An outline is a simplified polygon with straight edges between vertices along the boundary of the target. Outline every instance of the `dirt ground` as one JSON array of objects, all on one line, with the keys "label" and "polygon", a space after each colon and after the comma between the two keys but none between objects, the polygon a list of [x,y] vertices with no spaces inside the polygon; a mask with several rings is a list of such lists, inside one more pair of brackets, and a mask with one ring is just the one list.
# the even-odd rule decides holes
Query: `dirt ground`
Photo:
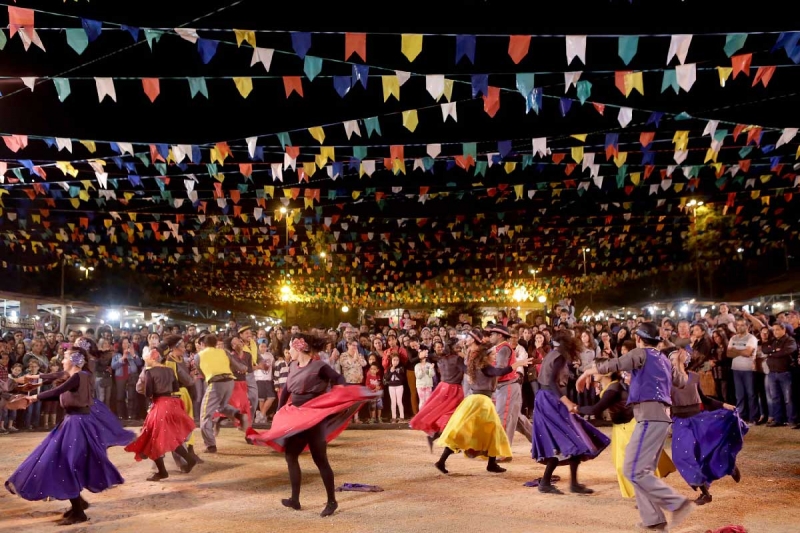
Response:
[{"label": "dirt ground", "polygon": [[[172,477],[160,483],[146,482],[153,463],[138,463],[120,448],[111,448],[110,456],[126,480],[125,484],[101,494],[83,493],[92,504],[89,523],[57,529],[53,523],[67,506],[64,502],[27,502],[4,491],[0,495],[0,532],[32,531],[157,532],[183,533],[267,531],[351,533],[384,532],[482,532],[615,533],[634,530],[639,518],[633,502],[621,499],[608,452],[580,467],[580,480],[597,491],[592,496],[544,495],[522,484],[541,475],[542,468],[529,458],[530,444],[518,433],[514,441],[514,459],[504,475],[486,473],[484,463],[455,455],[447,462],[451,475],[442,475],[431,466],[436,457],[429,453],[423,434],[408,430],[347,430],[328,449],[338,485],[345,482],[377,485],[386,490],[380,493],[343,492],[338,495],[339,509],[334,516],[323,520],[318,515],[325,503],[324,490],[309,456],[300,460],[305,473],[300,512],[281,507],[280,499],[288,496],[288,482],[283,456],[265,448],[248,446],[237,429],[222,429],[216,455],[201,454],[206,462],[187,475],[177,472],[169,456],[166,460]],[[702,532],[729,524],[742,524],[750,533],[786,533],[800,530],[800,430],[752,428],[738,462],[744,477],[738,486],[728,477],[712,486],[713,502],[697,510],[677,531]],[[0,437],[0,476],[4,480],[44,436],[43,432]],[[667,482],[688,497],[694,494],[675,473]],[[565,480],[559,483],[566,490],[567,467],[555,471]]]}]

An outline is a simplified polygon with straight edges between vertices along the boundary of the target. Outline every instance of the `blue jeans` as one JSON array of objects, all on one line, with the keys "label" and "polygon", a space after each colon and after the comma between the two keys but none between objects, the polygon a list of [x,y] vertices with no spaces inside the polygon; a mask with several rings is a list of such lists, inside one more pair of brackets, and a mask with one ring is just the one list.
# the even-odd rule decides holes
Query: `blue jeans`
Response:
[{"label": "blue jeans", "polygon": [[771,404],[773,421],[778,424],[786,423],[794,420],[795,416],[794,407],[792,399],[792,380],[790,372],[784,372],[778,373],[770,372],[767,377],[769,393],[772,400]]},{"label": "blue jeans", "polygon": [[754,375],[754,371],[746,371],[732,370],[733,376],[736,399],[736,406],[743,420],[748,421],[755,421],[759,419],[760,415],[755,390]]},{"label": "blue jeans", "polygon": [[37,402],[30,404],[27,408],[25,414],[25,428],[39,427],[40,416],[41,412],[41,403],[37,401]]}]

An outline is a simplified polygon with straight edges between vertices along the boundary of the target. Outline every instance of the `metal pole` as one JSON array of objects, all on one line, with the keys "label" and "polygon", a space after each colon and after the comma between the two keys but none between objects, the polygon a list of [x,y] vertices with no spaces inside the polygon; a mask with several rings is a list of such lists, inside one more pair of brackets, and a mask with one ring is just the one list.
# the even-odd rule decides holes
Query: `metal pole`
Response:
[{"label": "metal pole", "polygon": [[65,260],[62,256],[61,261],[61,278],[60,297],[63,302],[65,295]]},{"label": "metal pole", "polygon": [[[700,255],[699,244],[696,240],[696,268],[697,288],[697,296],[699,297],[701,294],[701,284],[700,261]],[[696,214],[696,208],[692,208],[692,225],[695,236],[697,240]]]}]

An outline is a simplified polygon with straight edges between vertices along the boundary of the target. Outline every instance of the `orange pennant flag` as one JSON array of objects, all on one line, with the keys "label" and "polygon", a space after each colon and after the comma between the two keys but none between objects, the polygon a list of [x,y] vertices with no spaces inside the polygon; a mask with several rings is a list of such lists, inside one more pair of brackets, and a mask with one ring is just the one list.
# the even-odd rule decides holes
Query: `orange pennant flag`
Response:
[{"label": "orange pennant flag", "polygon": [[758,67],[756,74],[753,81],[752,86],[754,86],[760,81],[766,89],[768,84],[775,72],[776,66],[772,66],[764,66]]},{"label": "orange pennant flag", "polygon": [[484,103],[484,111],[493,119],[500,107],[500,88],[496,87],[488,86],[488,94],[482,96]]},{"label": "orange pennant flag", "polygon": [[655,135],[655,132],[641,132],[640,135],[640,142],[643,147],[646,147],[650,145],[650,144],[653,140]]},{"label": "orange pennant flag", "polygon": [[736,55],[731,57],[732,65],[732,76],[734,80],[739,72],[743,72],[747,76],[749,77],[751,61],[752,59],[752,53],[747,54]]},{"label": "orange pennant flag", "polygon": [[283,76],[284,85],[286,98],[288,98],[294,91],[301,97],[303,97],[302,77],[298,76]]},{"label": "orange pennant flag", "polygon": [[23,27],[34,27],[34,10],[12,6],[8,6],[9,26],[10,37],[12,37],[16,34],[17,30]]},{"label": "orange pennant flag", "polygon": [[366,34],[362,33],[351,33],[347,32],[345,36],[345,61],[349,60],[353,53],[357,54],[363,61],[366,61]]},{"label": "orange pennant flag", "polygon": [[634,71],[615,71],[615,85],[622,94],[627,96],[625,88],[625,84],[624,80],[626,75],[630,74]]},{"label": "orange pennant flag", "polygon": [[143,78],[142,83],[144,91],[152,103],[153,103],[160,93],[160,83],[158,78]]},{"label": "orange pennant flag", "polygon": [[509,43],[508,52],[509,55],[515,64],[519,64],[524,57],[528,54],[531,40],[531,35],[511,35]]}]

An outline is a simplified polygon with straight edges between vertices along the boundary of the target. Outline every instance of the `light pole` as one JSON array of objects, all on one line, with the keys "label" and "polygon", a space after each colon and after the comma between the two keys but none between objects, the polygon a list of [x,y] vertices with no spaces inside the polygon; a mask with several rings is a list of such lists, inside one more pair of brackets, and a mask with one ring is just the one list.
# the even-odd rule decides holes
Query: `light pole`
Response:
[{"label": "light pole", "polygon": [[584,276],[588,275],[587,274],[587,270],[586,253],[591,251],[590,248],[584,248],[582,249],[583,257],[583,264]]},{"label": "light pole", "polygon": [[90,266],[90,267],[81,266],[79,267],[82,272],[85,272],[85,279],[88,279],[89,275],[90,272],[94,270],[94,267]]},{"label": "light pole", "polygon": [[534,287],[536,284],[536,274],[540,271],[537,269],[531,269],[529,272],[533,275],[533,279]]},{"label": "light pole", "polygon": [[286,255],[289,255],[289,238],[288,233],[289,229],[288,224],[288,219],[289,213],[286,207],[281,206],[279,210],[282,215],[284,215],[285,227],[286,250]]},{"label": "light pole", "polygon": [[[696,241],[697,237],[696,216],[697,208],[702,206],[705,202],[692,199],[686,205],[690,208],[692,213],[691,220],[692,233],[694,234]],[[697,296],[700,296],[701,290],[700,258],[700,252],[699,243],[695,241],[696,253],[696,268],[697,290]]]}]

